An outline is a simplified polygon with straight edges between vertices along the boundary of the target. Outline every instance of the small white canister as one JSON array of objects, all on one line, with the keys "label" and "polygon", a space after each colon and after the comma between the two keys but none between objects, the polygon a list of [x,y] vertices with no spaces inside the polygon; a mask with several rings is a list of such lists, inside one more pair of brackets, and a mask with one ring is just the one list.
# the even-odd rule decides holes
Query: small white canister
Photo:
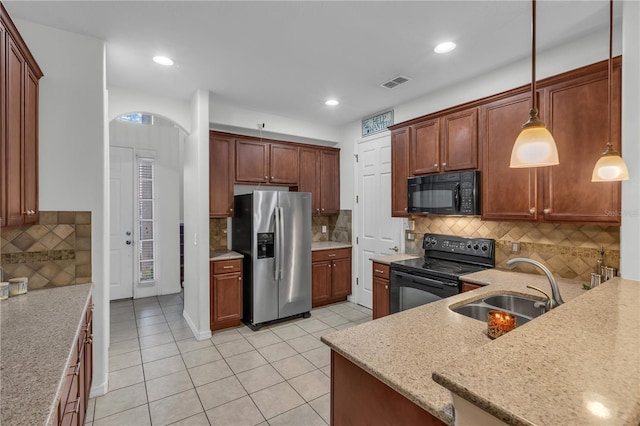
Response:
[{"label": "small white canister", "polygon": [[5,300],[9,298],[9,290],[10,286],[9,282],[1,282],[0,285],[0,300]]},{"label": "small white canister", "polygon": [[13,278],[9,280],[10,288],[9,290],[10,296],[15,296],[27,293],[28,287],[28,277],[16,277],[18,278]]}]

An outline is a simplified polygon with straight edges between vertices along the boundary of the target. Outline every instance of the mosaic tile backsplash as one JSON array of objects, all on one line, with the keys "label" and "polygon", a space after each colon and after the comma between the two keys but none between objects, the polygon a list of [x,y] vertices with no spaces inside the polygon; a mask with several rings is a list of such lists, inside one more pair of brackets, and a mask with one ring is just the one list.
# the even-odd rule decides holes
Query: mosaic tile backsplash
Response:
[{"label": "mosaic tile backsplash", "polygon": [[[352,233],[352,210],[341,210],[338,215],[326,216],[316,216],[312,217],[312,242],[327,241],[333,241],[345,243],[351,243]],[[227,218],[210,218],[210,250],[216,250],[227,249],[228,240],[227,239]],[[327,232],[323,234],[322,229],[323,224],[327,227]]]},{"label": "mosaic tile backsplash", "polygon": [[91,212],[40,211],[38,224],[14,228],[2,229],[0,241],[0,258],[5,280],[15,277],[29,277],[29,289],[49,288],[91,282],[92,278],[91,263]]},{"label": "mosaic tile backsplash", "polygon": [[[527,257],[541,262],[547,266],[553,274],[559,277],[589,282],[591,272],[595,272],[601,248],[604,249],[604,264],[619,269],[620,261],[620,227],[611,226],[522,223],[483,221],[477,217],[415,217],[415,241],[406,241],[406,252],[423,255],[421,246],[422,238],[425,233],[435,233],[471,237],[492,238],[496,240],[496,267],[502,269],[511,269],[505,261],[517,257]],[[538,269],[528,265],[517,265],[514,270],[531,273],[541,273]],[[511,252],[513,242],[520,242],[520,252],[516,254]]]}]

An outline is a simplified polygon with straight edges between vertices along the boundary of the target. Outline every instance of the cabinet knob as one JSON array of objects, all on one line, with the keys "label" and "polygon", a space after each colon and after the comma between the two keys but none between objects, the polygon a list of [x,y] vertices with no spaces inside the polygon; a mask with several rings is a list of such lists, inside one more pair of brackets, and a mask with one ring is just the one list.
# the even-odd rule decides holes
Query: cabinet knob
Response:
[{"label": "cabinet knob", "polygon": [[268,176],[264,176],[265,180],[269,179],[268,178]]},{"label": "cabinet knob", "polygon": [[233,212],[233,208],[230,208],[229,211],[232,212]]},{"label": "cabinet knob", "polygon": [[407,206],[406,208],[405,206],[404,211],[407,212],[408,210]]},{"label": "cabinet knob", "polygon": [[446,166],[446,162],[443,162],[442,165],[443,167]]},{"label": "cabinet knob", "polygon": [[323,208],[320,210],[324,212],[326,210]]},{"label": "cabinet knob", "polygon": [[545,208],[544,210],[543,208],[543,213],[545,214],[549,214],[551,210],[550,208]]},{"label": "cabinet knob", "polygon": [[272,181],[274,178],[274,176],[271,176]]},{"label": "cabinet knob", "polygon": [[535,212],[535,207],[534,209],[533,207],[529,209],[529,213],[532,214],[536,213]]},{"label": "cabinet knob", "polygon": [[328,267],[331,268],[331,264],[329,264]]},{"label": "cabinet knob", "polygon": [[433,166],[435,167],[438,167],[438,164],[436,163],[435,162]]},{"label": "cabinet knob", "polygon": [[238,280],[241,281],[242,279],[242,277],[238,277]]},{"label": "cabinet knob", "polygon": [[385,285],[385,289],[388,289],[388,285]]}]

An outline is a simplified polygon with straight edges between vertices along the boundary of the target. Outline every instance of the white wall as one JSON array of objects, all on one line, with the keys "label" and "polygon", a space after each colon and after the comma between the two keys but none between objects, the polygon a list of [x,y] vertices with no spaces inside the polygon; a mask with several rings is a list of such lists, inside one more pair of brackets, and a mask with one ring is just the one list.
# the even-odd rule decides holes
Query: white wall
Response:
[{"label": "white wall", "polygon": [[156,220],[157,278],[154,284],[137,285],[134,294],[136,298],[176,293],[180,292],[179,234],[181,191],[180,182],[182,165],[180,161],[180,131],[175,127],[145,125],[129,123],[114,120],[109,124],[110,146],[116,146],[133,148],[137,152],[143,151],[153,153],[155,160],[155,182]]},{"label": "white wall", "polygon": [[19,20],[15,20],[16,25],[45,75],[40,82],[39,129],[39,208],[44,211],[92,211],[92,276],[94,285],[93,298],[95,306],[94,323],[94,374],[92,395],[106,393],[108,372],[107,357],[109,334],[108,310],[109,306],[108,288],[107,247],[108,223],[106,216],[106,191],[108,170],[105,166],[105,137],[106,133],[104,102],[105,98],[104,43],[99,40]]},{"label": "white wall", "polygon": [[205,339],[211,336],[209,316],[209,201],[209,92],[202,90],[198,90],[193,97],[191,105],[191,134],[187,137],[184,147],[184,266],[185,271],[184,284],[184,308],[183,315],[198,340]]}]

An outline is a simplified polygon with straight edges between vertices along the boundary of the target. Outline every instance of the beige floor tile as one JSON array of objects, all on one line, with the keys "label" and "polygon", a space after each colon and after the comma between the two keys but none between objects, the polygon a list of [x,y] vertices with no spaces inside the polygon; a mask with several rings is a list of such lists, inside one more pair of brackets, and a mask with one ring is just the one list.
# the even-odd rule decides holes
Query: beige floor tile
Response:
[{"label": "beige floor tile", "polygon": [[284,381],[283,377],[270,365],[267,364],[241,373],[237,374],[237,378],[246,390],[250,394]]},{"label": "beige floor tile", "polygon": [[272,363],[272,365],[284,378],[288,380],[294,377],[307,373],[316,369],[314,365],[301,355],[298,355],[281,360]]},{"label": "beige floor tile", "polygon": [[171,294],[159,296],[157,297],[159,303],[162,307],[174,305],[181,305],[183,304],[183,300],[179,292],[174,294]]},{"label": "beige floor tile", "polygon": [[163,314],[163,312],[159,305],[148,305],[150,306],[145,306],[138,308],[136,306],[135,312],[136,318],[142,318],[154,316]]},{"label": "beige floor tile", "polygon": [[180,328],[184,327],[184,324],[189,324],[184,320],[183,313],[181,312],[173,311],[175,312],[165,312],[164,315],[168,323],[177,323],[173,325],[176,328]]},{"label": "beige floor tile", "polygon": [[284,382],[249,395],[253,401],[261,412],[264,417],[268,420],[287,411],[304,404],[304,400],[298,394],[288,383]]},{"label": "beige floor tile", "polygon": [[236,340],[242,339],[243,335],[236,329],[223,330],[225,331],[214,332],[211,338],[212,343],[218,345]]},{"label": "beige floor tile", "polygon": [[201,340],[197,341],[195,338],[193,338],[182,340],[177,342],[178,348],[183,355],[184,353],[207,347],[213,346],[213,344],[209,339]]},{"label": "beige floor tile", "polygon": [[259,366],[267,364],[267,362],[256,350],[252,350],[252,351],[229,357],[226,357],[225,360],[233,371],[236,374],[255,368]]},{"label": "beige floor tile", "polygon": [[141,349],[145,350],[144,349],[169,343],[174,342],[173,334],[169,331],[166,332],[162,333],[139,338],[140,342]]},{"label": "beige floor tile", "polygon": [[350,322],[350,320],[339,314],[337,314],[332,312],[331,315],[322,318],[321,321],[326,324],[332,327]]},{"label": "beige floor tile", "polygon": [[[113,317],[110,326],[110,332],[115,333],[133,329],[137,328],[137,324],[134,318],[124,320],[126,319],[115,317]],[[116,318],[119,321],[115,321]]]},{"label": "beige floor tile", "polygon": [[187,369],[180,355],[176,355],[174,356],[143,364],[145,378],[147,381],[155,379],[163,376],[185,370]]},{"label": "beige floor tile", "polygon": [[188,372],[185,370],[160,377],[156,379],[146,381],[148,398],[149,402],[155,401],[193,388],[194,387]]},{"label": "beige floor tile", "polygon": [[90,398],[87,404],[87,409],[85,417],[85,423],[89,423],[93,421],[95,408],[95,404],[96,398]]},{"label": "beige floor tile", "polygon": [[123,323],[128,323],[133,322],[135,325],[135,314],[132,309],[131,311],[121,312],[117,312],[110,315],[110,324],[113,325],[119,324],[125,322]]},{"label": "beige floor tile", "polygon": [[111,331],[110,339],[110,343],[115,343],[139,337],[138,336],[137,331],[135,327],[131,327],[133,328],[128,328],[120,330]]},{"label": "beige floor tile", "polygon": [[326,329],[312,333],[310,334],[314,337],[319,340],[321,340],[322,336],[331,333],[335,331],[338,331],[334,328],[328,328]]},{"label": "beige floor tile", "polygon": [[354,326],[356,325],[358,325],[353,322],[347,322],[349,323],[342,324],[334,327],[335,329],[340,330],[346,329]]},{"label": "beige floor tile", "polygon": [[247,341],[257,349],[267,346],[282,342],[282,339],[281,339],[271,331],[267,330],[267,332],[251,336],[247,336]]},{"label": "beige floor tile", "polygon": [[167,323],[158,323],[160,324],[155,324],[143,327],[138,327],[138,334],[140,337],[144,337],[162,333],[165,333],[170,331]]},{"label": "beige floor tile", "polygon": [[141,354],[140,351],[133,351],[118,355],[110,356],[109,359],[109,372],[111,372],[138,365],[142,364]]},{"label": "beige floor tile", "polygon": [[190,328],[186,327],[188,328],[183,328],[179,329],[171,330],[175,340],[180,341],[186,339],[192,338],[194,337],[193,333]]},{"label": "beige floor tile", "polygon": [[307,334],[303,329],[294,324],[283,327],[274,328],[273,331],[277,336],[286,341],[297,338],[303,336]]},{"label": "beige floor tile", "polygon": [[200,413],[182,420],[171,424],[171,426],[209,426],[210,424],[206,414],[204,413]]},{"label": "beige floor tile", "polygon": [[94,421],[101,418],[109,416],[147,403],[146,391],[144,382],[135,385],[109,392],[103,396],[97,397],[94,417]]},{"label": "beige floor tile", "polygon": [[95,421],[92,425],[99,426],[120,426],[124,425],[131,426],[150,426],[151,424],[149,413],[149,408],[147,404],[145,404],[138,407],[121,412]]},{"label": "beige floor tile", "polygon": [[326,329],[330,327],[329,325],[325,323],[318,319],[309,318],[296,324],[299,327],[308,333],[311,333]]},{"label": "beige floor tile", "polygon": [[287,343],[297,351],[301,353],[324,346],[324,344],[314,337],[308,334],[304,336],[293,339],[287,341]]},{"label": "beige floor tile", "polygon": [[151,347],[147,348],[141,350],[142,358],[145,363],[150,362],[169,357],[180,354],[175,342],[165,344]]},{"label": "beige floor tile", "polygon": [[273,362],[298,354],[295,350],[285,342],[281,342],[273,345],[268,346],[258,349],[258,352],[269,362]]},{"label": "beige floor tile", "polygon": [[139,351],[140,347],[138,337],[122,341],[115,343],[111,343],[109,349],[109,356],[113,356],[129,352],[135,351]]},{"label": "beige floor tile", "polygon": [[189,368],[204,364],[222,359],[222,357],[215,347],[212,346],[201,349],[181,354],[184,361],[185,365]]},{"label": "beige floor tile", "polygon": [[326,394],[330,392],[330,379],[325,374],[318,370],[313,371],[305,374],[288,380],[289,384],[308,402]]},{"label": "beige floor tile", "polygon": [[247,352],[254,350],[254,348],[246,339],[242,338],[241,340],[237,340],[215,345],[223,357],[227,357]]},{"label": "beige floor tile", "polygon": [[205,364],[188,369],[190,375],[196,387],[233,375],[233,373],[224,360],[220,360]]},{"label": "beige floor tile", "polygon": [[323,419],[326,423],[330,423],[330,394],[327,394],[309,402],[309,404]]},{"label": "beige floor tile", "polygon": [[160,305],[156,296],[152,296],[150,297],[149,297],[134,299],[133,300],[134,307],[138,308],[143,306],[156,305]]},{"label": "beige floor tile", "polygon": [[326,426],[326,424],[322,417],[315,412],[314,409],[307,404],[304,404],[269,420],[269,426],[287,426],[294,425],[317,426]]},{"label": "beige floor tile", "polygon": [[304,352],[302,354],[304,357],[317,367],[320,368],[330,364],[330,356],[331,351],[328,346],[322,346],[324,347],[317,348],[310,351]]},{"label": "beige floor tile", "polygon": [[351,321],[356,321],[366,319],[371,317],[367,314],[354,309],[352,309],[341,313],[339,314]]},{"label": "beige floor tile", "polygon": [[346,302],[340,302],[342,303],[338,303],[327,306],[327,310],[328,309],[334,312],[339,313],[351,310],[350,304]]},{"label": "beige floor tile", "polygon": [[212,424],[217,425],[252,426],[263,422],[264,418],[250,397],[246,396],[218,407],[207,411],[207,415]]},{"label": "beige floor tile", "polygon": [[320,368],[320,372],[321,370],[327,377],[331,377],[331,366],[330,364],[324,367]]},{"label": "beige floor tile", "polygon": [[182,315],[183,311],[183,305],[181,304],[174,304],[176,305],[172,305],[162,306],[162,310],[165,315],[171,313],[177,313],[181,315]]},{"label": "beige floor tile", "polygon": [[205,410],[213,408],[247,395],[246,391],[235,376],[231,376],[196,388],[199,397]]},{"label": "beige floor tile", "polygon": [[165,425],[190,417],[203,411],[201,404],[194,389],[189,390],[151,403],[149,405],[152,423],[154,426]]},{"label": "beige floor tile", "polygon": [[145,381],[145,377],[141,365],[137,365],[135,366],[115,371],[109,373],[109,383],[108,381],[109,392],[115,390],[129,386],[134,384],[141,383]]},{"label": "beige floor tile", "polygon": [[154,316],[140,318],[136,320],[138,327],[143,327],[156,324],[167,322],[164,316],[165,315],[156,315]]}]

